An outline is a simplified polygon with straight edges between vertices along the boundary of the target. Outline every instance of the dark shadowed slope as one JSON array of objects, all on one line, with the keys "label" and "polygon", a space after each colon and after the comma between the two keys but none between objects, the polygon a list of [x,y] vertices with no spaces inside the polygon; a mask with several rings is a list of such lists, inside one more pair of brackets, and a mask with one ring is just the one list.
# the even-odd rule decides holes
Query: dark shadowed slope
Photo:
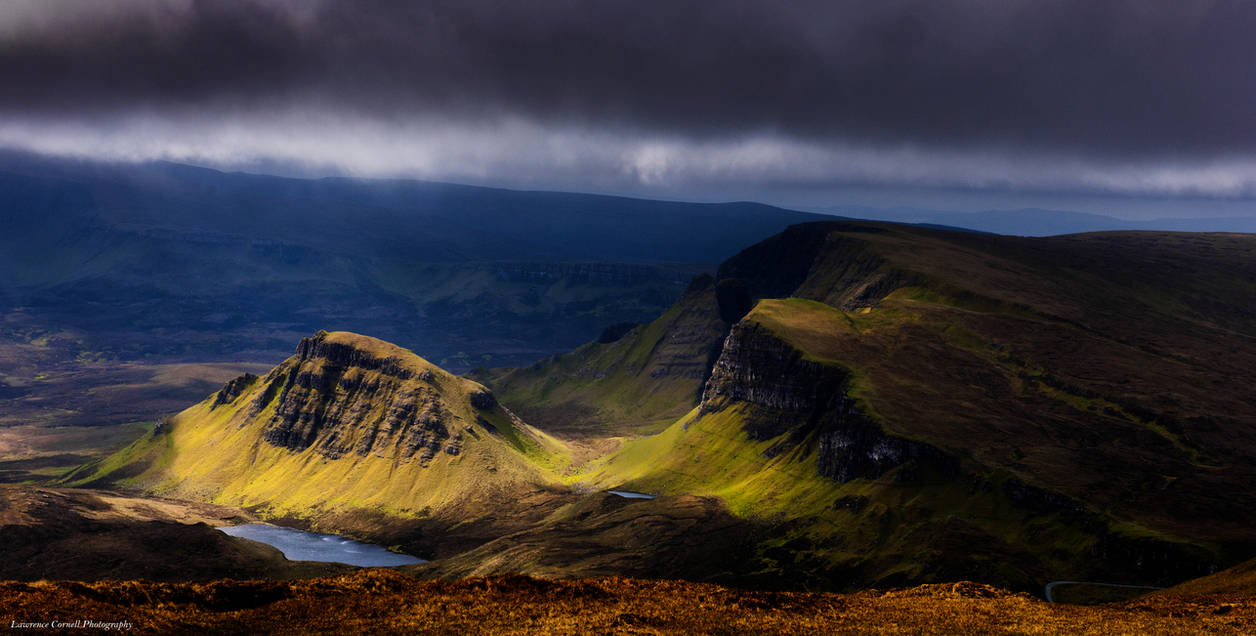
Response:
[{"label": "dark shadowed slope", "polygon": [[253,516],[239,508],[129,495],[117,492],[71,489],[58,489],[5,485],[0,490],[0,578],[11,580],[64,580],[141,579],[164,581],[200,581],[227,578],[286,578],[336,575],[351,568],[340,564],[287,561],[279,551],[261,543],[228,537],[214,527],[255,520]]},{"label": "dark shadowed slope", "polygon": [[1190,596],[1200,595],[1231,594],[1256,595],[1256,559],[1252,559],[1222,571],[1206,576],[1188,581],[1157,593],[1161,595]]}]

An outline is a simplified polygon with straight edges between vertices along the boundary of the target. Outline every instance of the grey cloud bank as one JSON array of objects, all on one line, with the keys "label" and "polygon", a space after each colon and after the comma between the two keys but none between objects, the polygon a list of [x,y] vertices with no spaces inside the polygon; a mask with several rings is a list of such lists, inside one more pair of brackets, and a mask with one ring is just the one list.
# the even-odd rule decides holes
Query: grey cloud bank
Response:
[{"label": "grey cloud bank", "polygon": [[127,0],[111,3],[18,0],[0,5],[1,144],[44,152],[114,159],[173,159],[229,167],[279,161],[312,173],[335,172],[687,197],[829,196],[853,185],[1245,200],[1256,194],[1256,69],[1256,7],[1246,2],[1013,2],[897,0],[882,2],[557,2],[286,2],[255,0]]}]

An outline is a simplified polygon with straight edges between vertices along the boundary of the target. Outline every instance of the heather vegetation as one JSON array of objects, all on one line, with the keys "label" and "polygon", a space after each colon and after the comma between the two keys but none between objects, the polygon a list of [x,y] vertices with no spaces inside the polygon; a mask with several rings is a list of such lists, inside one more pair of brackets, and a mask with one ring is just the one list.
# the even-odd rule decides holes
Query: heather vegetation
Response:
[{"label": "heather vegetation", "polygon": [[491,577],[452,582],[420,581],[384,570],[368,570],[336,578],[288,582],[264,581],[226,581],[197,584],[167,584],[136,582],[0,584],[0,614],[21,621],[72,621],[96,615],[127,624],[140,633],[385,633],[576,634],[601,633],[698,634],[796,634],[800,633],[947,634],[1005,632],[1027,634],[1241,634],[1256,629],[1256,606],[1250,596],[1160,597],[1101,607],[1057,605],[973,583],[938,584],[900,590],[841,594],[752,592],[694,583],[610,578],[594,580],[546,581],[523,577]]}]

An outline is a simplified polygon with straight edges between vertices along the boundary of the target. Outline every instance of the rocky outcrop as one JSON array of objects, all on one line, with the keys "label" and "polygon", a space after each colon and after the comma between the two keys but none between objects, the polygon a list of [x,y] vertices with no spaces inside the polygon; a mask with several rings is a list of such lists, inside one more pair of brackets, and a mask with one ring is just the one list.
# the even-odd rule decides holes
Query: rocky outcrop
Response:
[{"label": "rocky outcrop", "polygon": [[393,357],[377,358],[371,353],[346,344],[326,341],[324,334],[300,340],[296,353],[301,362],[317,358],[324,360],[329,364],[344,367],[353,367],[365,370],[376,371],[382,374],[402,379],[410,379],[414,373],[401,365],[400,361]]},{"label": "rocky outcrop", "polygon": [[[847,396],[844,385],[834,399],[832,407],[823,415],[816,441],[817,449],[816,455],[817,469],[821,475],[843,483],[856,478],[870,478],[879,476],[906,463],[926,461],[951,473],[955,470],[955,462],[939,450],[929,445],[885,434],[879,426],[864,416],[852,399]],[[915,478],[915,473],[909,472],[903,478]]]},{"label": "rocky outcrop", "polygon": [[743,430],[753,440],[767,440],[785,436],[768,450],[769,455],[776,455],[800,444],[814,445],[817,473],[842,483],[856,478],[874,478],[910,461],[925,459],[947,462],[945,455],[929,445],[886,434],[879,425],[865,416],[855,401],[848,396],[849,374],[839,366],[807,359],[803,354],[757,323],[742,321],[733,326],[704,389],[701,406],[702,412],[714,412],[739,403],[747,406]]},{"label": "rocky outcrop", "polygon": [[471,392],[468,396],[470,403],[474,408],[482,410],[488,410],[497,406],[497,401],[494,395],[490,392],[485,390]]},{"label": "rocky outcrop", "polygon": [[[370,352],[344,343],[326,342],[322,335],[302,340],[293,359],[273,371],[265,380],[267,387],[251,407],[255,415],[273,404],[273,414],[261,432],[265,442],[298,452],[313,447],[324,457],[337,458],[352,453],[362,456],[395,457],[404,461],[413,459],[425,464],[439,453],[459,455],[462,444],[461,421],[444,403],[433,372],[408,368],[395,358],[377,357]],[[476,408],[491,409],[497,405],[490,393],[482,392],[471,395]]]},{"label": "rocky outcrop", "polygon": [[259,378],[255,375],[246,373],[230,381],[221,389],[216,393],[213,406],[215,407],[232,402],[235,400],[254,384]]},{"label": "rocky outcrop", "polygon": [[[682,298],[653,325],[661,328],[658,340],[651,345],[649,355],[636,364],[627,360],[616,363],[622,371],[655,379],[666,378],[702,383],[708,376],[711,362],[708,352],[719,344],[725,332],[717,314],[713,277],[704,274],[694,277]],[[579,373],[591,377],[601,377],[613,370],[585,367]],[[638,337],[649,336],[649,325],[637,332]]]},{"label": "rocky outcrop", "polygon": [[[720,355],[715,364],[703,394],[702,409],[707,412],[728,400],[744,402],[788,413],[810,413],[831,399],[832,393],[845,383],[848,375],[839,367],[806,360],[801,353],[755,322],[742,321],[734,325],[726,338]],[[763,435],[751,433],[756,440],[774,437],[781,431],[766,431]]]}]

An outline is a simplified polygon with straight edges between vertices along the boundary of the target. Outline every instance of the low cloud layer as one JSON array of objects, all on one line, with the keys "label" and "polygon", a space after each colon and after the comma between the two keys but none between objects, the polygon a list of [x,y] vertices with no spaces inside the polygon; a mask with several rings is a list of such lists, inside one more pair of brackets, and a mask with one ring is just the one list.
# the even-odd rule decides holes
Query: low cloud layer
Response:
[{"label": "low cloud layer", "polygon": [[286,161],[316,171],[480,181],[524,186],[711,196],[725,186],[742,191],[834,187],[851,183],[1149,195],[1256,196],[1256,65],[1256,10],[1247,2],[1153,0],[1040,2],[901,0],[870,2],[559,1],[339,2],[260,0],[121,0],[104,4],[62,0],[10,0],[0,10],[0,144],[56,153],[127,159],[165,158],[237,166]]}]

